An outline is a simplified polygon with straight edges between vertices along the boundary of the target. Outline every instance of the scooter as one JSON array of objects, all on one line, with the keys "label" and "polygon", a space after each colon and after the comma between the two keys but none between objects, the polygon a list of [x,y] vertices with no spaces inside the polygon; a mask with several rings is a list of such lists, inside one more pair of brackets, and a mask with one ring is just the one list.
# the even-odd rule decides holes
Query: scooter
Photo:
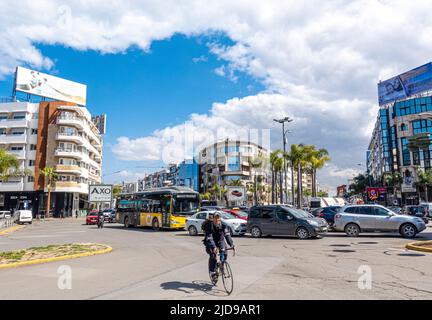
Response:
[{"label": "scooter", "polygon": [[99,215],[98,218],[98,224],[97,222],[98,229],[103,228],[104,226],[104,221],[105,217],[103,215]]}]

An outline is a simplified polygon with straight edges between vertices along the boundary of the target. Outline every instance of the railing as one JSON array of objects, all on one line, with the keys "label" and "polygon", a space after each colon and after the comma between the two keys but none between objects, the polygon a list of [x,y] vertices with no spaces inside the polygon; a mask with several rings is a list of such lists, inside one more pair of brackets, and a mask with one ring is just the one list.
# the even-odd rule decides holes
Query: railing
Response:
[{"label": "railing", "polygon": [[15,223],[13,217],[9,217],[11,218],[0,218],[0,229],[8,228],[14,225]]}]

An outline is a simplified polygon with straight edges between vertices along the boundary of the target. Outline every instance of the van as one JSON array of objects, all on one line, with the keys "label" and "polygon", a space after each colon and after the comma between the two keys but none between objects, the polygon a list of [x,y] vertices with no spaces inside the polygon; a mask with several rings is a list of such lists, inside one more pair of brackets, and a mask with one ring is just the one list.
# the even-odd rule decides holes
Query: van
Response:
[{"label": "van", "polygon": [[328,224],[324,219],[315,217],[307,212],[289,207],[285,205],[267,205],[263,206],[255,206],[250,209],[248,218],[247,229],[254,238],[258,238],[264,235],[280,235],[293,236],[302,239],[316,237],[327,232],[328,230]]},{"label": "van", "polygon": [[19,210],[14,213],[15,221],[18,224],[26,224],[24,223],[32,224],[33,214],[32,216],[32,211],[28,210]]}]

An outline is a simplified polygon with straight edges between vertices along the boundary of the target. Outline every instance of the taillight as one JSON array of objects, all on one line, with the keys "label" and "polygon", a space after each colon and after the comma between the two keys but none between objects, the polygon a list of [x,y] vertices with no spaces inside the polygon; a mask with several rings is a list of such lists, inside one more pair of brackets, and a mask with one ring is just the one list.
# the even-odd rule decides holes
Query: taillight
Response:
[{"label": "taillight", "polygon": [[335,220],[342,218],[341,217],[341,213],[340,215],[339,213],[335,215]]}]

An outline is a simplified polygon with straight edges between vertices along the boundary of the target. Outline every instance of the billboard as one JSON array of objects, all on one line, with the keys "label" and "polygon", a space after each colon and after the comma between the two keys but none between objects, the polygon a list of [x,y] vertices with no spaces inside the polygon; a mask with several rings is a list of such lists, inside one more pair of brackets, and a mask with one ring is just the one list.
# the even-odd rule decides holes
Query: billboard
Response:
[{"label": "billboard", "polygon": [[428,63],[390,79],[378,83],[378,96],[380,105],[385,104],[400,99],[406,98],[424,91],[431,90],[432,88],[432,63]]},{"label": "billboard", "polygon": [[245,201],[246,201],[246,195],[245,188],[240,186],[241,187],[235,186],[227,186],[227,200],[231,202],[242,203]]},{"label": "billboard", "polygon": [[110,202],[112,201],[113,193],[113,186],[111,185],[90,185],[89,188],[89,202]]},{"label": "billboard", "polygon": [[92,121],[95,125],[101,134],[105,134],[106,132],[106,114],[102,114],[100,115],[99,115],[92,117]]},{"label": "billboard", "polygon": [[85,106],[86,104],[86,97],[87,89],[86,85],[56,77],[33,70],[27,69],[22,67],[18,67],[16,72],[15,89],[17,91],[40,96],[56,100],[70,102]]},{"label": "billboard", "polygon": [[368,200],[373,202],[376,201],[385,201],[386,199],[387,189],[385,188],[380,188],[370,187],[366,189],[367,193],[367,196]]}]

